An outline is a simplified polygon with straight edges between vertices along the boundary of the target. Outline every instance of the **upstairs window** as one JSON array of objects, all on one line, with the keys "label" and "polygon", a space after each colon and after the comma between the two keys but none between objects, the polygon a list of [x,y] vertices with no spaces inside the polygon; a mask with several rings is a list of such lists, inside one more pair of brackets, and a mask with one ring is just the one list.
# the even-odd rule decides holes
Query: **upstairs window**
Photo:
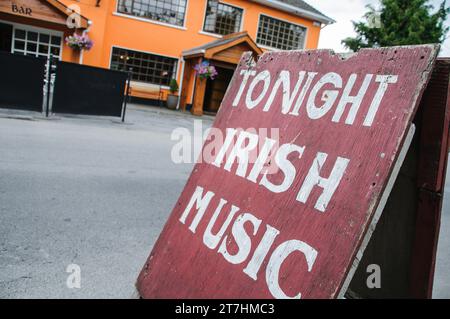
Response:
[{"label": "upstairs window", "polygon": [[243,13],[243,9],[232,6],[227,4],[221,3],[217,0],[208,0],[204,27],[204,31],[218,34],[223,35],[234,33],[240,31]]},{"label": "upstairs window", "polygon": [[257,44],[282,50],[290,50],[303,49],[304,47],[307,28],[295,24],[280,20],[264,15],[260,15],[257,38]]},{"label": "upstairs window", "polygon": [[132,80],[136,81],[165,86],[169,86],[171,78],[176,78],[178,59],[148,53],[113,47],[111,62],[111,70],[128,71],[132,68]]},{"label": "upstairs window", "polygon": [[118,12],[125,14],[147,19],[170,24],[180,26],[184,25],[186,6],[187,0],[118,0]]}]

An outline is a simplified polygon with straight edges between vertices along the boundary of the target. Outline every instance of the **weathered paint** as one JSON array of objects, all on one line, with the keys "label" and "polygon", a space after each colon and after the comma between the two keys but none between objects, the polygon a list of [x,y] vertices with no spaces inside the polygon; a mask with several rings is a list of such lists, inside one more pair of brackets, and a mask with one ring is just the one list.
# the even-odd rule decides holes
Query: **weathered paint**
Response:
[{"label": "weathered paint", "polygon": [[[196,165],[168,221],[138,279],[137,288],[143,298],[335,298],[339,294],[372,221],[405,140],[423,91],[428,81],[437,52],[435,45],[364,50],[347,58],[324,50],[266,53],[253,65],[248,54],[244,55],[225,97],[214,126],[233,139],[240,148],[217,153],[215,162]],[[236,132],[236,128],[279,128],[279,150],[273,158],[263,157],[263,161],[275,162],[280,170],[268,176],[260,166],[247,163],[245,152],[261,141],[251,133]],[[242,159],[237,163],[229,163],[230,157]],[[228,152],[229,158],[219,158]]]},{"label": "weathered paint", "polygon": [[[389,196],[386,206],[349,287],[347,296],[359,298],[427,298],[431,297],[442,201],[443,188],[446,171],[449,125],[449,116],[450,107],[448,100],[450,61],[438,59],[413,122],[418,128],[399,175]],[[372,263],[381,266],[381,288],[371,290],[367,285],[368,274],[367,269]]]}]

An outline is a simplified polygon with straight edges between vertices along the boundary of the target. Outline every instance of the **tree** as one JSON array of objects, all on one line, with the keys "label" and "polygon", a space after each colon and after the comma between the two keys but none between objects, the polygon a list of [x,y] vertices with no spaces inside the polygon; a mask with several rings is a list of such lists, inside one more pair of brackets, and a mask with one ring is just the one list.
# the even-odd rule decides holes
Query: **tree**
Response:
[{"label": "tree", "polygon": [[433,12],[433,6],[429,5],[428,0],[381,0],[381,8],[378,12],[373,6],[366,6],[369,10],[364,16],[365,21],[359,22],[353,22],[357,37],[344,39],[342,42],[346,47],[354,51],[368,47],[379,47],[405,45],[437,43],[442,43],[445,39],[449,28],[444,25],[445,21],[450,9],[446,7],[446,0],[443,1],[436,12]]}]

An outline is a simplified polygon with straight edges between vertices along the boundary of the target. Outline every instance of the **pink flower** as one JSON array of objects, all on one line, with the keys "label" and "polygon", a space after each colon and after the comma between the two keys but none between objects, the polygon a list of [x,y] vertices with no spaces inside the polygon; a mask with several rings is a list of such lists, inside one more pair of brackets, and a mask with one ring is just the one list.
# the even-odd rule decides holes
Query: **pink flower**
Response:
[{"label": "pink flower", "polygon": [[194,68],[197,74],[200,78],[214,80],[218,73],[216,69],[213,65],[210,65],[209,61],[203,61],[195,66]]},{"label": "pink flower", "polygon": [[89,50],[93,47],[94,43],[93,42],[87,35],[83,35],[81,36],[75,33],[74,34],[65,38],[66,44],[73,49],[78,50]]}]

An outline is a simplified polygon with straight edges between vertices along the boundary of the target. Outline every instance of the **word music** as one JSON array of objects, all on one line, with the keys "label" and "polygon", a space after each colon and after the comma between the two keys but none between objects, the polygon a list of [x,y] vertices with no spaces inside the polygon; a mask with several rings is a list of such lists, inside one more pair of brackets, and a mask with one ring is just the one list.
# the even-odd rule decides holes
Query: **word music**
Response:
[{"label": "word music", "polygon": [[[240,208],[234,205],[230,205],[229,212],[225,220],[217,233],[213,234],[213,229],[217,228],[216,224],[225,206],[228,206],[228,200],[221,198],[203,234],[203,242],[206,247],[210,249],[215,250],[225,258],[230,264],[239,265],[249,260],[243,271],[247,276],[256,281],[263,264],[280,231],[268,224],[261,240],[258,244],[251,258],[249,258],[252,247],[252,241],[251,236],[254,237],[261,227],[262,221],[253,214],[248,212],[244,212],[239,214]],[[279,283],[280,271],[284,261],[295,252],[299,252],[303,254],[306,262],[308,272],[311,272],[318,254],[316,250],[305,242],[298,240],[288,240],[278,245],[271,254],[266,268],[265,275],[266,282],[270,292],[275,298],[282,299],[301,299],[301,292],[291,298],[281,288]],[[189,230],[195,234],[199,225],[206,213],[216,193],[210,191],[206,192],[202,187],[198,186],[194,192],[189,202],[179,220],[182,224],[186,224],[189,217],[190,223]],[[223,236],[231,224],[231,236],[238,247],[238,253],[231,253],[226,246],[229,241],[228,235]],[[249,235],[246,224],[252,225],[252,230]],[[195,208],[196,213],[193,219],[190,215]]]}]

